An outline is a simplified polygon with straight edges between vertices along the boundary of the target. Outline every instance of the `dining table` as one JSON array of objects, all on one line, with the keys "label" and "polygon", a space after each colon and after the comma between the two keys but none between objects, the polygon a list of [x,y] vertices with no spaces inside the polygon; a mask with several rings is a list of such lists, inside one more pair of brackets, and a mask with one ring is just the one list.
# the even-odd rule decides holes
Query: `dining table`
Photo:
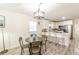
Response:
[{"label": "dining table", "polygon": [[[25,42],[29,42],[27,43],[29,44],[36,41],[40,41],[45,42],[44,47],[45,47],[45,51],[46,53],[46,41],[48,40],[42,37],[34,37],[36,38],[32,37],[29,37],[25,39]],[[43,44],[42,45],[43,47]]]},{"label": "dining table", "polygon": [[30,42],[41,41],[44,39],[41,37],[34,37],[36,38],[32,37],[29,37],[25,39],[25,42],[32,43]]}]

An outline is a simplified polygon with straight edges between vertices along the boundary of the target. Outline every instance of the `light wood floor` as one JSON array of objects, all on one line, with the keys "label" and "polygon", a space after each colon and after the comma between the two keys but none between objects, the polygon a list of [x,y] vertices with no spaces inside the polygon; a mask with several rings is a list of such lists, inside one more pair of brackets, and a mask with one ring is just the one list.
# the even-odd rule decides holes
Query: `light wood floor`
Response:
[{"label": "light wood floor", "polygon": [[[51,42],[48,41],[47,44],[47,51],[45,52],[43,47],[42,51],[42,55],[61,55],[68,54],[66,53],[67,51],[69,49],[64,46],[62,46],[58,44],[56,45],[55,43]],[[18,48],[11,49],[5,54],[3,55],[21,55],[20,51],[20,47],[16,47]],[[26,47],[24,55],[29,55],[28,47],[27,49]]]}]

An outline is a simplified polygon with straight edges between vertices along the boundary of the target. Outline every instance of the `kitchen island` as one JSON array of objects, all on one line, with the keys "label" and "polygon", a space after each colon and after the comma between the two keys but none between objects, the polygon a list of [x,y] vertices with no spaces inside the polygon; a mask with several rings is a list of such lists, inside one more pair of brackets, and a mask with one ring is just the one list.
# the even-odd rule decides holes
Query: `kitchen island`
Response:
[{"label": "kitchen island", "polygon": [[43,36],[45,34],[48,38],[48,40],[54,42],[55,43],[59,43],[57,44],[63,45],[68,47],[70,42],[70,34],[68,33],[63,32],[59,31],[57,32],[50,32],[42,33]]}]

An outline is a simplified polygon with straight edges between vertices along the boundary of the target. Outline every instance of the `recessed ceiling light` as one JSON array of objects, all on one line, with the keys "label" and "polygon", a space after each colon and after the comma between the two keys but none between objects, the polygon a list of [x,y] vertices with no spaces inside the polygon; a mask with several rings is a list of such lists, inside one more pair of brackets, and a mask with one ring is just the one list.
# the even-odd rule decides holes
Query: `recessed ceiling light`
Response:
[{"label": "recessed ceiling light", "polygon": [[63,20],[67,18],[63,16],[64,17],[61,17]]}]

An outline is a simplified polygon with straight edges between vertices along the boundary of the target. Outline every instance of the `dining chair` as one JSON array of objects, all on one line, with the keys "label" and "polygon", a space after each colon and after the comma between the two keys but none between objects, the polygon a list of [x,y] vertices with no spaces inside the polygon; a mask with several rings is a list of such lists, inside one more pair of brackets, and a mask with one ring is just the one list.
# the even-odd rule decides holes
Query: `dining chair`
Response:
[{"label": "dining chair", "polygon": [[42,41],[33,41],[35,42],[30,42],[29,49],[29,51],[30,55],[37,54],[41,55],[41,53]]},{"label": "dining chair", "polygon": [[21,49],[21,56],[24,52],[24,49],[29,47],[29,45],[28,44],[24,44],[22,38],[23,37],[19,37],[19,41]]}]

